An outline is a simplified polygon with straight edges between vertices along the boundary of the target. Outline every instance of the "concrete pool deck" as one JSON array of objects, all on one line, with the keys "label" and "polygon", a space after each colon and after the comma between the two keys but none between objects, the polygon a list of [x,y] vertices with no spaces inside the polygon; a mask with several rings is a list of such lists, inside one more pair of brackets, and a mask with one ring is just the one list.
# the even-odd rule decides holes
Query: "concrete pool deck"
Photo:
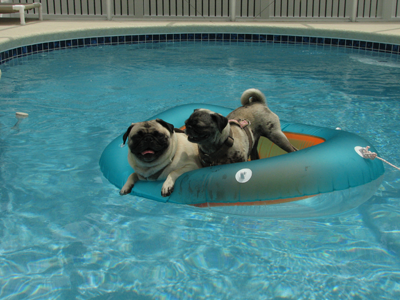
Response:
[{"label": "concrete pool deck", "polygon": [[0,52],[18,47],[57,40],[63,40],[90,37],[120,35],[151,34],[182,33],[250,33],[291,35],[350,39],[400,45],[400,22],[394,22],[278,22],[253,22],[191,21],[158,21],[148,20],[144,21],[126,20],[79,20],[75,19],[69,20],[49,20],[39,21],[35,19],[28,19],[25,26],[19,24],[19,19],[0,18]]}]

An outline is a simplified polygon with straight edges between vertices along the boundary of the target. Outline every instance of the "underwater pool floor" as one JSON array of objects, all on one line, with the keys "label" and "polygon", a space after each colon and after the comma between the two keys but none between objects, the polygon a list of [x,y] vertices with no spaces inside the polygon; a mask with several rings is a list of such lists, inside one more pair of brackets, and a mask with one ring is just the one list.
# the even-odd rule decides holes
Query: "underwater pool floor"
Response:
[{"label": "underwater pool floor", "polygon": [[[346,130],[361,135],[378,149],[380,156],[400,166],[398,131],[400,61],[399,56],[341,48],[304,45],[204,42],[185,42],[91,47],[41,53],[9,61],[1,66],[0,119],[0,298],[11,299],[310,299],[393,299],[400,297],[399,171],[387,167],[383,183],[373,198],[354,210],[338,215],[312,219],[267,219],[217,213],[193,207],[164,204],[133,196],[119,196],[117,189],[102,176],[98,162],[103,149],[133,122],[143,120],[174,106],[187,103],[210,103],[234,108],[238,106],[241,93],[252,86],[265,92],[269,106],[283,120]],[[16,111],[28,112],[30,116],[17,124]]]}]

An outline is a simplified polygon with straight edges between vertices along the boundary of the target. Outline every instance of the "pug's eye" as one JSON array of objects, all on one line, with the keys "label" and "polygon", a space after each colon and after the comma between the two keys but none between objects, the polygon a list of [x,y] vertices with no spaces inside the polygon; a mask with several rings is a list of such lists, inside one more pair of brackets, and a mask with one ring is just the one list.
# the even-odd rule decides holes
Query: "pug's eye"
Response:
[{"label": "pug's eye", "polygon": [[145,133],[141,130],[137,132],[136,135],[137,137],[141,137],[144,136]]},{"label": "pug's eye", "polygon": [[193,129],[193,135],[200,138],[206,138],[210,135],[208,133],[201,130],[197,130]]},{"label": "pug's eye", "polygon": [[157,131],[155,132],[153,132],[152,135],[156,138],[161,138],[165,135]]},{"label": "pug's eye", "polygon": [[206,130],[207,132],[208,127],[206,126],[198,126],[197,128],[193,128],[193,130],[194,130],[199,134],[205,134]]}]

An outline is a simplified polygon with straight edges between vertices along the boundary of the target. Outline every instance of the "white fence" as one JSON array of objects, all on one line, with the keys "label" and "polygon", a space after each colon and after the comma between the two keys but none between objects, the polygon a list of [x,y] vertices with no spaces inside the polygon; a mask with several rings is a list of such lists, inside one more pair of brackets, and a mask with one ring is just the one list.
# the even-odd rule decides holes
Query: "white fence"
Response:
[{"label": "white fence", "polygon": [[[45,18],[89,17],[93,18],[98,17],[110,19],[116,18],[155,19],[218,19],[236,21],[246,20],[275,21],[355,21],[400,21],[400,0],[3,0],[2,2],[24,3],[41,2],[43,6],[43,13]],[[29,11],[27,16],[37,14],[37,11]]]}]

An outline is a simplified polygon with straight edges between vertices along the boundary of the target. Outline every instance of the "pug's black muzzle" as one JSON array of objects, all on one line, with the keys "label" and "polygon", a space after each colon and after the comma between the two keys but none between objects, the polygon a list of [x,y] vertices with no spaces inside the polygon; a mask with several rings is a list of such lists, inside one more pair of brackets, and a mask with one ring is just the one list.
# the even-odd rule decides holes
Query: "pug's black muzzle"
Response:
[{"label": "pug's black muzzle", "polygon": [[155,160],[162,155],[167,148],[168,148],[169,144],[168,140],[165,138],[157,138],[149,134],[140,137],[132,138],[131,144],[129,142],[129,147],[132,153],[139,159],[146,162],[150,162]]}]

